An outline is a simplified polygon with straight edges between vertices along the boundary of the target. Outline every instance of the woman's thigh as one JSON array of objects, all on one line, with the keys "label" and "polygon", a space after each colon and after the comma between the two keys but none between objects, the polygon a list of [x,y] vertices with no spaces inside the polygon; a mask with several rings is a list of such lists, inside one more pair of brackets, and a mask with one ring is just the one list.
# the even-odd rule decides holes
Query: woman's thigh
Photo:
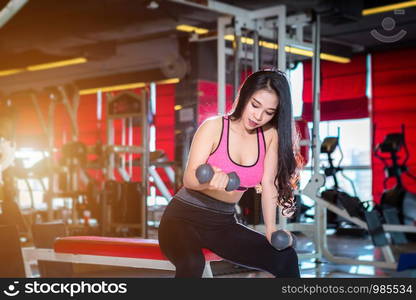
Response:
[{"label": "woman's thigh", "polygon": [[160,248],[164,254],[176,267],[176,277],[201,277],[205,264],[205,259],[201,247],[200,236],[194,227],[189,223],[184,221],[171,218],[162,218],[158,232]]}]

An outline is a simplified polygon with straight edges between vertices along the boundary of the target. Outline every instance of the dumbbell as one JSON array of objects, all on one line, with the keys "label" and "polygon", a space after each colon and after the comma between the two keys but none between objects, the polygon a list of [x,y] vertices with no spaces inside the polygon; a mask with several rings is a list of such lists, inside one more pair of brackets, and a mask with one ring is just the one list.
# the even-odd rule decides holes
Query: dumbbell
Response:
[{"label": "dumbbell", "polygon": [[[196,170],[196,176],[200,184],[203,184],[209,182],[212,178],[214,174],[214,171],[212,167],[208,164],[201,164]],[[229,178],[227,185],[225,189],[227,191],[232,191],[237,189],[240,185],[240,179],[236,172],[232,172],[227,174]]]},{"label": "dumbbell", "polygon": [[271,243],[276,249],[280,251],[289,248],[287,247],[291,247],[295,248],[296,246],[296,236],[292,233],[288,231],[284,230],[278,230],[274,232],[273,231],[271,238]]}]

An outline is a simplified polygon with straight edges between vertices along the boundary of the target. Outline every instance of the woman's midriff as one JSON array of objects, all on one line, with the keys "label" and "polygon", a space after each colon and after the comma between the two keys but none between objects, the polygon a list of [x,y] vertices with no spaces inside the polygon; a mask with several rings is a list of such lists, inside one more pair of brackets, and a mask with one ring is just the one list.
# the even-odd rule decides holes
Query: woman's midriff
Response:
[{"label": "woman's midriff", "polygon": [[233,191],[229,192],[216,190],[200,190],[199,192],[203,193],[213,198],[229,203],[237,203],[241,198],[244,192],[240,191]]}]

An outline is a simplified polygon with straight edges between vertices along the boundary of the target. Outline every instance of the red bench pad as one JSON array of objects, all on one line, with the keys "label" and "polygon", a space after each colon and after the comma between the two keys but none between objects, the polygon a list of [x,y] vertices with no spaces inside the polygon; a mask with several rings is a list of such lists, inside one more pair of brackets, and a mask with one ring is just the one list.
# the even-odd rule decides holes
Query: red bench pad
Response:
[{"label": "red bench pad", "polygon": [[[54,245],[54,249],[56,253],[80,254],[119,257],[138,258],[160,260],[168,260],[161,251],[157,240],[150,239],[132,238],[109,237],[93,236],[71,236],[69,237],[61,237],[56,239]],[[222,259],[214,253],[207,249],[203,249],[204,256],[206,261],[221,261]]]}]

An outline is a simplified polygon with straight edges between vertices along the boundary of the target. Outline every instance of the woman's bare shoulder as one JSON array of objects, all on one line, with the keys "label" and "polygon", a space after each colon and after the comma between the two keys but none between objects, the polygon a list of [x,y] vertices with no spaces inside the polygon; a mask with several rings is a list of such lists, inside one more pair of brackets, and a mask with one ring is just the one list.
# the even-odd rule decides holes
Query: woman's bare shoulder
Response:
[{"label": "woman's bare shoulder", "polygon": [[215,135],[218,128],[219,129],[221,130],[222,124],[222,116],[214,116],[209,118],[208,118],[202,122],[200,126],[199,127],[200,130],[208,131]]},{"label": "woman's bare shoulder", "polygon": [[203,138],[205,143],[211,145],[211,152],[216,148],[219,142],[220,137],[222,130],[222,116],[215,116],[209,118],[202,122],[198,129],[199,135]]},{"label": "woman's bare shoulder", "polygon": [[268,147],[273,140],[276,140],[277,142],[278,138],[277,129],[273,126],[269,124],[267,124],[263,126],[263,130],[266,143],[266,147],[268,150]]}]

